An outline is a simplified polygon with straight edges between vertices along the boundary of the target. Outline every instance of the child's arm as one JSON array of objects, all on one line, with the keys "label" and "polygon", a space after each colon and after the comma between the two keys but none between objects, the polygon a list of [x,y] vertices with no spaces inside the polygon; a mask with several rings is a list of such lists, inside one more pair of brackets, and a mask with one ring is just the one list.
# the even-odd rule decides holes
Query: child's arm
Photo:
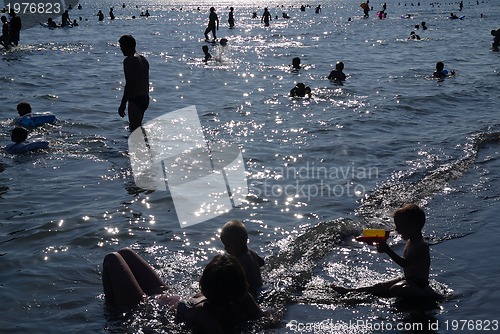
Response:
[{"label": "child's arm", "polygon": [[380,253],[385,253],[397,264],[402,267],[406,267],[409,263],[408,259],[402,257],[395,253],[389,246],[386,242],[382,242],[377,244],[377,251]]},{"label": "child's arm", "polygon": [[388,254],[391,259],[397,264],[403,268],[407,267],[412,264],[417,263],[422,256],[427,252],[428,247],[425,242],[421,241],[415,241],[410,243],[412,244],[407,244],[403,253],[404,257],[397,255],[385,242],[377,244],[377,249],[379,252]]}]

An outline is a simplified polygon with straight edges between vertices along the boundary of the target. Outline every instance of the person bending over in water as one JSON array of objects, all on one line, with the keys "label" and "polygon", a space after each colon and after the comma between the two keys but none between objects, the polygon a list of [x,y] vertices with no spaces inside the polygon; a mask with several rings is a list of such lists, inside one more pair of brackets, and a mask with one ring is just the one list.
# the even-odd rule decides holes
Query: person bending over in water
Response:
[{"label": "person bending over in water", "polygon": [[216,39],[216,32],[219,28],[219,20],[214,7],[211,7],[210,10],[209,18],[209,22],[204,34],[207,41],[209,40],[208,33],[212,32],[214,42]]},{"label": "person bending over in water", "polygon": [[132,133],[136,128],[141,127],[144,114],[149,105],[149,64],[146,58],[136,52],[136,41],[134,37],[130,35],[123,35],[119,40],[120,47],[125,58],[123,62],[124,73],[126,82],[122,99],[118,111],[119,117],[125,117],[125,110],[128,102],[128,109],[129,129]]},{"label": "person bending over in water", "polygon": [[212,59],[212,55],[209,53],[209,49],[208,46],[204,45],[203,47],[202,45],[202,49],[204,53],[204,60],[202,61],[206,62],[207,62],[207,61]]},{"label": "person bending over in water", "polygon": [[336,65],[335,70],[332,70],[328,77],[328,79],[333,80],[339,82],[344,81],[346,80],[346,76],[343,71],[344,67],[344,63],[340,61],[336,63]]},{"label": "person bending over in water", "polygon": [[102,282],[107,306],[121,309],[135,306],[150,296],[158,295],[158,302],[168,307],[170,311],[175,312],[177,320],[191,325],[200,333],[215,334],[232,333],[235,326],[245,321],[259,318],[265,314],[259,307],[248,291],[248,287],[243,269],[236,258],[230,255],[216,255],[207,265],[204,269],[199,283],[201,292],[184,300],[179,296],[166,293],[168,288],[151,266],[135,252],[130,249],[126,248],[105,256],[103,264]]},{"label": "person bending over in water", "polygon": [[309,86],[305,86],[305,84],[301,82],[300,82],[296,84],[294,88],[291,89],[289,95],[292,97],[305,97],[307,94],[309,98],[312,94],[311,89]]},{"label": "person bending over in water", "polygon": [[421,39],[419,35],[418,35],[413,31],[409,34],[411,35],[407,38],[410,39],[415,40],[419,40]]},{"label": "person bending over in water", "polygon": [[433,74],[434,77],[439,78],[444,78],[450,75],[454,75],[455,73],[456,72],[452,71],[451,72],[445,69],[444,68],[444,63],[442,62],[437,62],[436,65],[436,70]]},{"label": "person bending over in water", "polygon": [[494,51],[498,51],[499,50],[500,42],[500,28],[496,30],[491,30],[491,34],[494,38],[492,46],[492,48]]},{"label": "person bending over in water", "polygon": [[378,296],[408,298],[414,300],[439,300],[443,297],[433,290],[429,285],[430,258],[429,247],[422,234],[422,230],[426,220],[424,211],[418,206],[412,203],[407,203],[395,211],[393,216],[396,230],[406,242],[402,257],[397,254],[389,247],[385,241],[377,244],[377,250],[381,253],[385,253],[397,264],[403,268],[404,275],[405,276],[371,286],[352,289],[334,286],[331,288],[340,293],[344,293],[352,291],[367,292]]},{"label": "person bending over in water", "polygon": [[249,291],[253,296],[257,295],[259,290],[263,285],[260,268],[265,264],[264,259],[263,259],[247,246],[248,242],[248,233],[244,224],[237,220],[231,220],[224,225],[220,234],[220,238],[228,254],[236,257],[244,270],[249,287]]}]

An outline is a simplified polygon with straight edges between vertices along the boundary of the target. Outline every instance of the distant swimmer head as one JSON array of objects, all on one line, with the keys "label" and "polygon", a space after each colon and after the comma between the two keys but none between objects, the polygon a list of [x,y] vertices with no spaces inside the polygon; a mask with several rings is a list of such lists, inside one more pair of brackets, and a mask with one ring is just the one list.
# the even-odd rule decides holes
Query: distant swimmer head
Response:
[{"label": "distant swimmer head", "polygon": [[230,10],[233,11],[235,9],[232,7],[230,7]]},{"label": "distant swimmer head", "polygon": [[344,63],[342,61],[338,61],[336,64],[336,70],[341,71],[343,71],[344,67]]},{"label": "distant swimmer head", "polygon": [[28,135],[28,131],[24,128],[20,127],[17,127],[13,129],[11,133],[11,140],[17,144],[23,142],[27,139]]},{"label": "distant swimmer head", "polygon": [[228,41],[226,38],[222,38],[219,42],[222,47],[223,45],[223,47],[227,45]]},{"label": "distant swimmer head", "polygon": [[210,12],[215,12],[215,8],[214,7],[210,7]]}]

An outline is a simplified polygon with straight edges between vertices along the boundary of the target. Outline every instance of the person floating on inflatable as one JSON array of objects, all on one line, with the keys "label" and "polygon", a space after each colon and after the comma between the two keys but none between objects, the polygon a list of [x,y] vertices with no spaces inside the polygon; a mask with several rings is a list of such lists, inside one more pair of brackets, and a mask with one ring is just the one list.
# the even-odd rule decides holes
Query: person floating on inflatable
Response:
[{"label": "person floating on inflatable", "polygon": [[449,71],[444,68],[444,63],[442,62],[437,62],[436,65],[436,70],[433,74],[434,77],[439,78],[441,79],[451,75],[455,75],[455,72],[453,71]]},{"label": "person floating on inflatable", "polygon": [[32,113],[32,109],[30,104],[26,102],[22,102],[17,105],[17,110],[20,117],[15,118],[14,122],[16,125],[24,127],[28,129],[32,129],[45,124],[54,124],[56,121],[56,116],[51,113]]},{"label": "person floating on inflatable", "polygon": [[12,154],[20,154],[39,149],[48,147],[49,143],[44,140],[27,140],[28,136],[28,132],[25,128],[17,127],[12,130],[11,137],[12,143],[5,147],[5,151]]}]

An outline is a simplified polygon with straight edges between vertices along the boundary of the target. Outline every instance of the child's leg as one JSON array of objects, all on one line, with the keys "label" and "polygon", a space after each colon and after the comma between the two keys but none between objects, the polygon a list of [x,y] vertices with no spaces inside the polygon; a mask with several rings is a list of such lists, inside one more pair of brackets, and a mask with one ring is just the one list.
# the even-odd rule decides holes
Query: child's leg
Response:
[{"label": "child's leg", "polygon": [[135,252],[128,248],[124,248],[118,252],[127,264],[133,274],[142,291],[148,295],[152,295],[161,293],[167,289],[166,285],[161,279],[153,268],[142,258]]},{"label": "child's leg", "polygon": [[440,300],[444,298],[443,296],[435,291],[429,286],[419,287],[405,280],[402,280],[390,288],[390,292],[391,296],[396,297],[407,299],[420,300]]},{"label": "child's leg", "polygon": [[129,267],[121,255],[115,252],[105,256],[103,263],[103,271],[102,280],[106,301],[109,305],[118,307],[125,306],[132,306],[137,304],[142,300],[144,293],[138,283]]},{"label": "child's leg", "polygon": [[357,288],[346,288],[342,287],[332,286],[332,289],[340,293],[345,293],[353,291],[370,293],[379,296],[389,296],[391,287],[404,279],[398,278],[389,281],[378,283],[372,286],[363,287]]}]

